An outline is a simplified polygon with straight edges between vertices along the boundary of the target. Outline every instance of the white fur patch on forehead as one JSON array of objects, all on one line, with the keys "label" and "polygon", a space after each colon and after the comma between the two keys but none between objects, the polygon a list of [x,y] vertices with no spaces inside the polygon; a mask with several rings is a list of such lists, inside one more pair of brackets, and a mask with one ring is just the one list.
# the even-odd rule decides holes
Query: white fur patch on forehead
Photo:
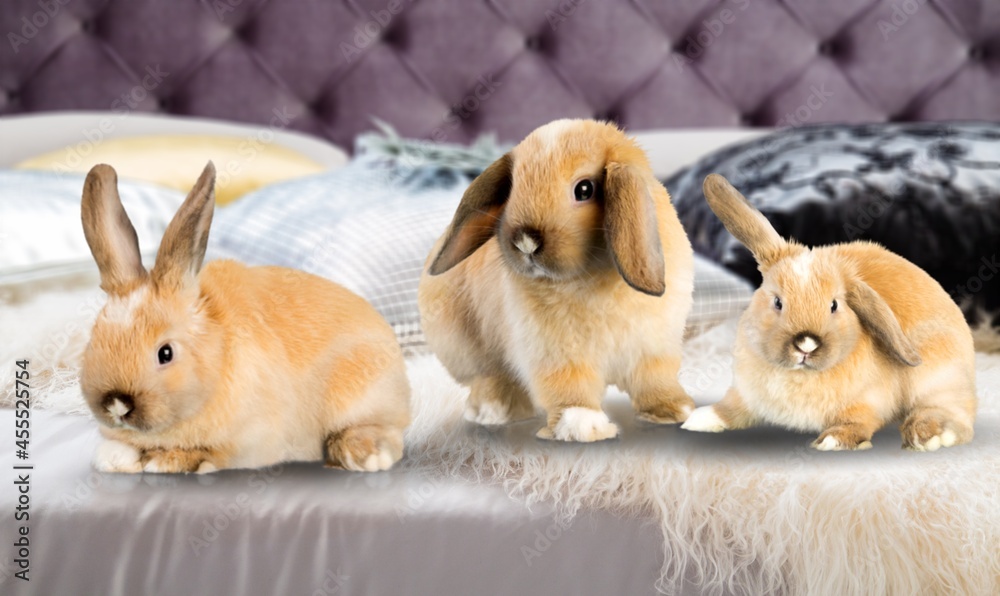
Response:
[{"label": "white fur patch on forehead", "polygon": [[576,121],[569,119],[561,119],[549,123],[539,128],[533,133],[542,145],[543,149],[548,152],[560,146],[562,136],[573,127]]},{"label": "white fur patch on forehead", "polygon": [[147,293],[147,288],[143,286],[124,296],[114,296],[110,298],[101,313],[101,319],[108,323],[128,326],[133,323],[136,310],[143,302]]},{"label": "white fur patch on forehead", "polygon": [[790,260],[791,269],[794,274],[801,279],[806,280],[810,279],[812,275],[812,269],[814,261],[814,255],[811,250],[804,252]]}]

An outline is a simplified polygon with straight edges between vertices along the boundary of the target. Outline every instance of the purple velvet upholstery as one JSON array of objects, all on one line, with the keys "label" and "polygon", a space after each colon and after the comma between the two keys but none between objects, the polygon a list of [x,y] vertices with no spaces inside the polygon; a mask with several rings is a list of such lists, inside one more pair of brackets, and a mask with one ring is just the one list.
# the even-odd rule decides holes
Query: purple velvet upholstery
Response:
[{"label": "purple velvet upholstery", "polygon": [[[0,114],[69,109],[128,109],[121,96],[141,97],[134,109],[266,124],[281,110],[294,116],[289,126],[348,146],[357,132],[372,128],[371,116],[387,120],[405,135],[464,141],[487,129],[498,131],[502,140],[516,140],[541,123],[562,116],[611,118],[633,129],[697,126],[793,125],[798,122],[970,119],[1000,119],[1000,0],[30,0],[2,0],[0,14]],[[150,70],[159,70],[162,80],[147,76],[149,91],[137,87]],[[452,108],[464,100],[470,109]]]}]

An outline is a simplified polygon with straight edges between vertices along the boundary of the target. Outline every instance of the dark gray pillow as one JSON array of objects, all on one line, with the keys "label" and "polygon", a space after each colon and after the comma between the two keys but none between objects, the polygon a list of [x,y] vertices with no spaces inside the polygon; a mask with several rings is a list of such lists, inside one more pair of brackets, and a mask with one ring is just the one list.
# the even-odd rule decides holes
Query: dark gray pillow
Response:
[{"label": "dark gray pillow", "polygon": [[664,181],[696,250],[758,285],[761,279],[750,253],[728,234],[706,204],[701,184],[708,173],[719,173],[731,181],[769,220],[781,235],[812,246],[862,239],[874,240],[927,270],[962,306],[971,324],[985,317],[995,330],[1000,330],[1000,123],[953,123],[819,125],[787,130],[719,150]]}]

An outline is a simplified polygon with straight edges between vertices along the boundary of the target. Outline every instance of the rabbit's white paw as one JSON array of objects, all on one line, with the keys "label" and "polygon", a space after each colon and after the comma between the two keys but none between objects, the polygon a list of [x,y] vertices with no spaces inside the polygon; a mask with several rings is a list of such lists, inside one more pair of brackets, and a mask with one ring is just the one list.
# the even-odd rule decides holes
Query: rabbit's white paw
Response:
[{"label": "rabbit's white paw", "polygon": [[580,407],[574,407],[564,410],[554,428],[545,427],[538,432],[537,436],[543,439],[580,442],[591,442],[615,438],[618,434],[618,428],[607,416],[603,411]]}]

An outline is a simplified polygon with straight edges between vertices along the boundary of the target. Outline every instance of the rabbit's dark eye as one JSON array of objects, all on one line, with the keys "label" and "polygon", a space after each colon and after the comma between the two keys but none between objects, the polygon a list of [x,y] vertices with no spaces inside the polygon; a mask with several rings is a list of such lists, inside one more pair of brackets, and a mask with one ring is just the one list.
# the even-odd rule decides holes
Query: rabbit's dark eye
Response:
[{"label": "rabbit's dark eye", "polygon": [[774,307],[777,311],[781,311],[783,306],[783,304],[780,298],[779,297],[775,297],[773,303]]},{"label": "rabbit's dark eye", "polygon": [[159,364],[163,365],[168,363],[172,361],[173,355],[173,350],[170,344],[165,344],[159,348],[157,356],[158,358]]},{"label": "rabbit's dark eye", "polygon": [[595,195],[595,188],[593,182],[587,178],[577,183],[574,189],[574,194],[576,202],[581,202],[589,200]]},{"label": "rabbit's dark eye", "polygon": [[838,309],[838,302],[835,298],[832,302],[831,307],[831,313],[835,313]]}]

